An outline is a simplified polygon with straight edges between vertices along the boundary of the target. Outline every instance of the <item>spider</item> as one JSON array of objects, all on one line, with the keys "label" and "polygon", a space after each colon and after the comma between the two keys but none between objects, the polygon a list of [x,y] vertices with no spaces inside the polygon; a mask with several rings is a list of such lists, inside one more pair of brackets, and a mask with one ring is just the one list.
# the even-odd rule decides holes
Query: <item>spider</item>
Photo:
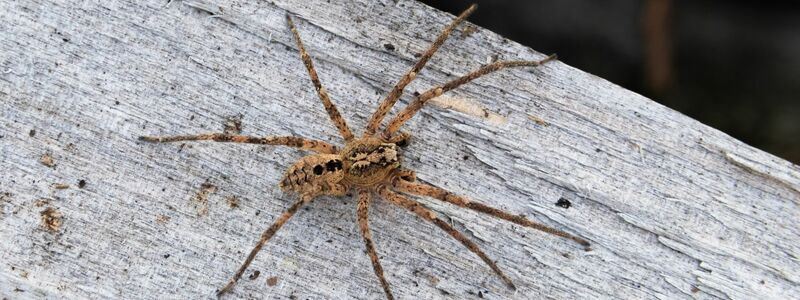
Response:
[{"label": "spider", "polygon": [[436,213],[424,205],[410,198],[406,194],[429,197],[561,237],[573,240],[588,249],[590,242],[570,234],[529,220],[523,216],[509,213],[454,194],[442,188],[416,181],[415,172],[402,167],[399,149],[412,137],[408,133],[399,131],[400,127],[417,113],[429,100],[482,76],[505,68],[526,66],[535,67],[555,59],[555,54],[538,61],[499,61],[481,67],[447,83],[432,88],[418,95],[379,132],[379,128],[384,118],[403,93],[404,89],[417,75],[454,29],[476,9],[474,4],[464,11],[443,30],[411,69],[401,77],[371,117],[361,138],[355,137],[319,80],[316,71],[290,15],[286,14],[286,20],[295,40],[302,61],[329,117],[345,141],[343,148],[321,141],[292,136],[275,136],[259,137],[222,133],[167,136],[141,136],[140,140],[157,143],[184,141],[208,141],[290,146],[315,153],[304,157],[288,168],[279,184],[283,191],[298,194],[299,198],[266,229],[239,269],[222,289],[217,292],[217,297],[231,290],[260,250],[289,219],[301,208],[320,196],[343,196],[353,190],[357,198],[357,215],[360,231],[375,273],[388,299],[394,299],[390,286],[384,275],[372,237],[368,221],[368,210],[374,194],[412,212],[421,218],[432,223],[460,242],[484,262],[512,289],[517,289],[510,279],[476,244],[439,217]]}]

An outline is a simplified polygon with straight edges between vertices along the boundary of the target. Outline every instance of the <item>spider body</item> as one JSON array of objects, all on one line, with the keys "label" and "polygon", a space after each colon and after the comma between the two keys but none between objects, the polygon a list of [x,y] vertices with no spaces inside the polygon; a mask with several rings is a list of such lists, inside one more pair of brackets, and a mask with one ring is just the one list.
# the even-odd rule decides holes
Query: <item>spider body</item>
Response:
[{"label": "spider body", "polygon": [[457,17],[438,37],[412,68],[399,80],[379,106],[368,122],[363,136],[356,139],[332,102],[317,75],[310,57],[306,51],[291,17],[287,16],[287,23],[292,32],[308,74],[329,117],[345,141],[343,148],[322,141],[293,136],[277,136],[257,137],[219,133],[167,136],[141,136],[140,140],[159,143],[183,141],[209,141],[288,146],[315,153],[303,157],[290,166],[279,183],[281,190],[297,194],[299,198],[266,229],[243,263],[224,288],[218,291],[218,296],[231,290],[264,245],[300,208],[322,195],[342,196],[353,190],[358,200],[356,210],[360,232],[374,271],[388,299],[394,299],[390,286],[385,276],[372,237],[368,221],[368,211],[372,198],[375,194],[395,205],[404,208],[441,229],[475,254],[502,279],[507,286],[513,289],[515,285],[504,273],[477,245],[438,216],[436,212],[406,195],[411,195],[428,197],[523,226],[575,241],[588,249],[589,242],[571,234],[529,220],[523,216],[507,212],[454,194],[444,189],[417,181],[414,171],[402,168],[398,147],[406,144],[410,134],[399,131],[400,127],[420,110],[428,100],[482,76],[506,68],[528,66],[537,66],[554,59],[554,55],[535,61],[500,61],[483,66],[460,77],[416,95],[410,104],[393,118],[382,131],[378,132],[383,119],[402,94],[405,87],[412,81],[453,30],[459,24],[476,8],[474,4]]},{"label": "spider body", "polygon": [[376,138],[363,138],[351,142],[346,145],[341,154],[344,160],[344,165],[346,172],[343,182],[347,185],[364,188],[374,186],[386,181],[394,171],[400,167],[400,158],[396,144],[383,141]]}]

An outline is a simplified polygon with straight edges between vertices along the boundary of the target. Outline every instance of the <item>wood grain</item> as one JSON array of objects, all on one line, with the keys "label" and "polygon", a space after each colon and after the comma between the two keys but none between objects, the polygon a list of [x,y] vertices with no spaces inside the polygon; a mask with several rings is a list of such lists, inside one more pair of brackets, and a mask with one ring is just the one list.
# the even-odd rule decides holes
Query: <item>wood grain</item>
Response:
[{"label": "wood grain", "polygon": [[[298,150],[271,146],[195,143],[154,145],[137,141],[136,136],[222,132],[228,119],[240,115],[243,135],[296,135],[341,144],[305,72],[284,19],[292,14],[329,94],[357,135],[392,84],[406,71],[453,16],[412,1],[106,1],[0,1],[0,277],[0,294],[7,299],[70,298],[209,298],[230,278],[265,228],[295,200],[280,192],[277,184],[283,171],[304,154]],[[800,294],[800,169],[630,91],[557,61],[538,68],[505,70],[446,94],[449,103],[484,109],[493,119],[430,105],[404,127],[415,136],[403,153],[404,165],[417,171],[419,179],[589,239],[594,250],[586,252],[571,242],[428,199],[421,199],[477,243],[518,286],[513,292],[473,254],[430,224],[378,198],[370,209],[370,228],[387,277],[397,298],[572,299],[611,298],[638,299],[797,299]],[[297,214],[263,249],[229,298],[380,299],[384,297],[358,232],[355,198],[321,198]],[[411,94],[465,73],[494,59],[540,59],[545,56],[477,26],[467,34],[454,33],[421,73],[398,104],[407,104]],[[198,215],[194,195],[213,188],[207,195],[207,215]],[[231,196],[239,199],[237,207],[226,203]],[[39,162],[50,155],[52,167]]]}]

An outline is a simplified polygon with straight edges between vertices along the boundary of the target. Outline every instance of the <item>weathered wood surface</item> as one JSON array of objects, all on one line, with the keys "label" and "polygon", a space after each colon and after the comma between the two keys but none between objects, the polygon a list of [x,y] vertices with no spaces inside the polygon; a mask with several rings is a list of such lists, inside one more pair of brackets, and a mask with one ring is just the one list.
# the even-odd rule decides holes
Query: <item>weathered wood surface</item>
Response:
[{"label": "weathered wood surface", "polygon": [[[232,275],[263,229],[293,201],[276,187],[283,170],[304,153],[275,147],[222,144],[151,145],[136,141],[138,135],[221,131],[227,118],[241,115],[244,134],[293,134],[340,143],[302,67],[284,19],[285,13],[295,14],[299,29],[330,93],[353,128],[362,128],[378,101],[452,16],[411,1],[238,1],[27,1],[0,1],[0,291],[4,298],[209,298]],[[718,131],[599,78],[558,62],[536,69],[520,69],[494,74],[446,95],[455,109],[429,106],[406,127],[416,138],[403,154],[407,166],[417,170],[420,179],[590,239],[594,250],[586,252],[570,242],[429,200],[423,201],[452,218],[452,223],[477,241],[517,283],[518,291],[509,290],[480,260],[444,233],[399,208],[377,200],[370,214],[373,234],[390,282],[398,298],[577,299],[600,298],[655,299],[798,299],[800,284],[800,174],[797,166],[746,145]],[[383,299],[357,230],[354,199],[325,198],[295,216],[261,252],[248,272],[260,270],[258,279],[243,278],[232,297],[283,299]],[[454,34],[408,91],[418,91],[476,67],[492,58],[537,59],[543,55],[480,28]],[[51,221],[52,232],[42,224],[42,212],[49,208],[61,223]],[[562,197],[573,204],[568,209],[554,205]],[[39,161],[49,154],[52,168]],[[230,207],[231,196],[239,199],[238,207]]]}]

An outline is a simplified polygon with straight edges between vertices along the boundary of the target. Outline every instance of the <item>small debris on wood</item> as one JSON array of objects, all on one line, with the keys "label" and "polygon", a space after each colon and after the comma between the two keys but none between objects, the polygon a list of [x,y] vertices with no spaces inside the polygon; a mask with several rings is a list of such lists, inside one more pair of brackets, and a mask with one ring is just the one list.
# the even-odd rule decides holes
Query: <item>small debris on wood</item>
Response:
[{"label": "small debris on wood", "polygon": [[239,198],[236,196],[231,196],[226,199],[226,202],[230,208],[238,208],[239,206]]},{"label": "small debris on wood", "polygon": [[394,51],[396,49],[394,45],[390,43],[386,43],[382,46],[387,50],[390,51]]},{"label": "small debris on wood", "polygon": [[260,276],[260,272],[259,270],[255,270],[253,273],[248,276],[248,277],[250,280],[254,280],[258,278]]},{"label": "small debris on wood", "polygon": [[34,137],[36,135],[36,131],[35,129],[31,129],[29,132],[29,137]]},{"label": "small debris on wood", "polygon": [[52,168],[56,165],[55,162],[54,158],[49,154],[46,153],[41,156],[39,160],[40,163],[48,167]]},{"label": "small debris on wood", "polygon": [[83,188],[85,187],[87,182],[85,181],[87,180],[82,179],[80,181],[79,179],[78,186],[79,188]]},{"label": "small debris on wood", "polygon": [[198,216],[204,216],[208,214],[208,196],[217,190],[217,187],[212,184],[208,182],[206,182],[201,185],[200,189],[191,199],[191,201],[194,205],[196,207]]},{"label": "small debris on wood", "polygon": [[226,117],[224,124],[223,123],[224,128],[223,132],[226,134],[240,134],[242,131],[242,121],[243,115],[240,114],[238,115]]},{"label": "small debris on wood", "polygon": [[555,205],[566,209],[570,207],[571,207],[571,202],[568,200],[564,198],[560,198],[555,204]]},{"label": "small debris on wood", "polygon": [[533,121],[537,124],[543,126],[549,126],[550,124],[544,120],[536,116],[528,114],[528,118]]},{"label": "small debris on wood", "polygon": [[50,200],[45,198],[40,198],[33,203],[35,207],[41,207],[50,203]]},{"label": "small debris on wood", "polygon": [[51,185],[52,188],[57,189],[67,189],[71,186],[69,184],[59,183],[55,183]]},{"label": "small debris on wood", "polygon": [[278,281],[278,277],[276,276],[271,276],[273,277],[269,277],[266,281],[267,285],[271,287],[277,285]]},{"label": "small debris on wood", "polygon": [[441,95],[430,100],[430,103],[439,107],[456,111],[470,115],[482,118],[495,125],[499,125],[507,123],[508,119],[505,117],[489,110],[466,98],[458,97],[454,97],[446,95]]},{"label": "small debris on wood", "polygon": [[40,213],[41,217],[41,221],[44,227],[51,232],[55,232],[59,230],[62,225],[62,214],[54,208],[48,207]]},{"label": "small debris on wood", "polygon": [[166,224],[171,218],[169,216],[163,215],[158,215],[156,218],[156,222],[160,224]]}]

